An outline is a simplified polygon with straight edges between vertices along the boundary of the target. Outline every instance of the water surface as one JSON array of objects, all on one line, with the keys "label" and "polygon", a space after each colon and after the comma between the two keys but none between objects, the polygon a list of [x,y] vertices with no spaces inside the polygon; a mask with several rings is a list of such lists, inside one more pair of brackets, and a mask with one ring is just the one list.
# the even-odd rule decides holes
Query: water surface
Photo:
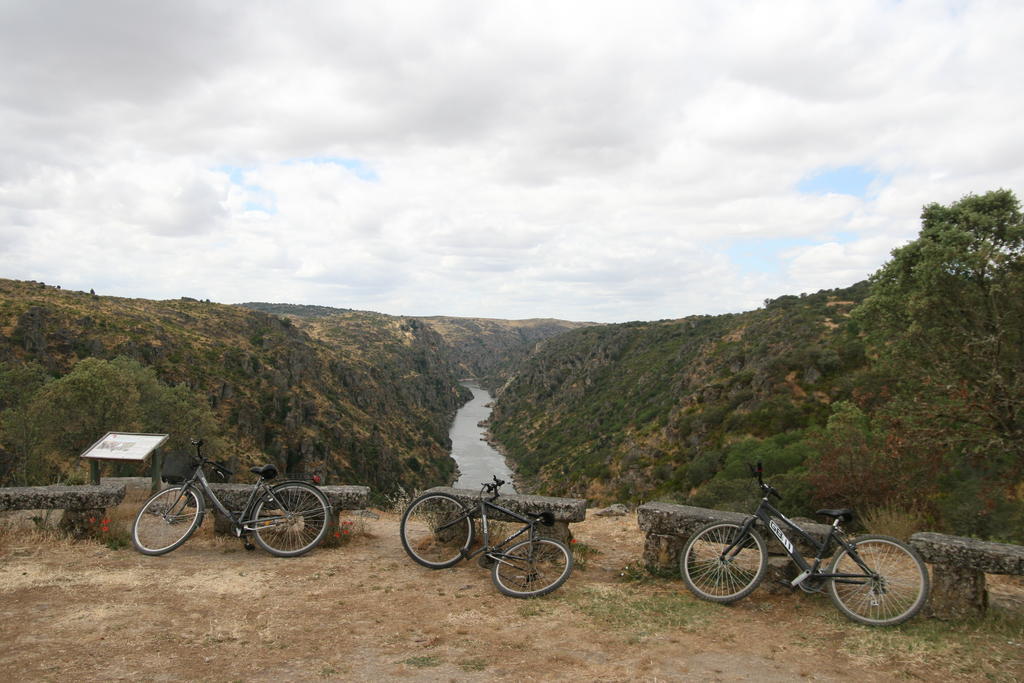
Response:
[{"label": "water surface", "polygon": [[490,417],[491,409],[487,406],[492,400],[491,394],[476,383],[467,381],[462,384],[473,392],[473,399],[460,409],[457,413],[450,431],[452,446],[451,454],[459,467],[460,477],[456,483],[455,487],[478,490],[482,482],[489,482],[494,475],[507,482],[500,490],[504,493],[516,493],[512,481],[512,473],[501,454],[483,440],[484,429],[477,424]]}]

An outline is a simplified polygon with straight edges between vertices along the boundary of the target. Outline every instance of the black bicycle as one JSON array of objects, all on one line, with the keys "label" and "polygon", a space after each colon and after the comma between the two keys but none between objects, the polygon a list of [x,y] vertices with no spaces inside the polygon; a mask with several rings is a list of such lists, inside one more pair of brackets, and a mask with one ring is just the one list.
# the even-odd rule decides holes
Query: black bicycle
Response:
[{"label": "black bicycle", "polygon": [[271,464],[250,469],[258,477],[242,510],[234,513],[228,511],[211,489],[204,472],[204,466],[208,465],[225,479],[233,473],[222,464],[208,459],[201,452],[203,440],[193,441],[196,452],[184,476],[163,477],[180,484],[161,490],[148,499],[135,518],[132,529],[132,543],[139,552],[149,555],[163,555],[181,546],[202,523],[205,513],[204,494],[232,524],[236,535],[245,539],[246,548],[251,550],[250,537],[267,552],[280,557],[293,557],[301,555],[316,547],[326,535],[331,514],[331,507],[324,493],[311,483],[290,480],[271,486],[268,482],[277,476],[277,468]]},{"label": "black bicycle", "polygon": [[[921,610],[929,595],[929,576],[923,560],[915,550],[897,539],[881,535],[864,535],[849,541],[840,525],[853,519],[853,511],[849,509],[822,509],[816,513],[832,520],[828,536],[820,543],[769,503],[769,496],[782,497],[773,487],[764,481],[761,462],[752,470],[763,496],[755,512],[741,524],[716,522],[706,525],[693,534],[680,555],[681,575],[688,588],[700,598],[721,603],[733,602],[749,595],[765,577],[767,562],[766,543],[754,526],[759,520],[770,530],[799,569],[799,575],[788,584],[810,593],[826,591],[836,607],[848,618],[865,625],[888,626],[903,623]],[[776,520],[801,536],[817,553],[811,561],[807,560],[788,538]],[[826,570],[821,566],[831,556],[833,544],[838,550]]]},{"label": "black bicycle", "polygon": [[[403,514],[400,530],[403,546],[410,557],[423,566],[433,569],[451,568],[461,560],[481,556],[481,560],[491,565],[492,580],[500,592],[511,597],[528,598],[540,596],[554,591],[568,579],[573,566],[572,553],[566,545],[557,539],[542,537],[537,525],[553,526],[554,518],[550,511],[536,516],[522,515],[495,503],[499,489],[505,482],[494,476],[493,483],[483,483],[475,508],[468,507],[455,497],[444,492],[428,492],[412,501]],[[490,544],[489,512],[494,512],[524,525],[495,546]],[[482,546],[470,551],[474,539],[476,518],[480,518],[483,538]],[[525,540],[513,542],[525,535]]]}]

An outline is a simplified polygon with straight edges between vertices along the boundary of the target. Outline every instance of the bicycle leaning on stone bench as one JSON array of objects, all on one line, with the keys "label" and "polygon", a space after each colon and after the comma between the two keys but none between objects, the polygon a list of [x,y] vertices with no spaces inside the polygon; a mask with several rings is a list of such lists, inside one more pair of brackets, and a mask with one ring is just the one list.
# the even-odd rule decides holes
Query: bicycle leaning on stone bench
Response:
[{"label": "bicycle leaning on stone bench", "polygon": [[148,499],[135,518],[131,534],[133,546],[140,552],[149,555],[161,555],[172,551],[182,545],[202,523],[205,513],[205,498],[209,499],[221,514],[230,520],[234,534],[244,539],[246,549],[254,549],[248,538],[273,555],[283,557],[299,556],[315,548],[326,536],[331,516],[331,508],[327,498],[315,485],[302,481],[289,480],[273,485],[267,483],[277,476],[277,468],[271,464],[250,468],[258,477],[241,511],[229,511],[212,490],[203,469],[207,465],[225,479],[233,473],[227,467],[202,455],[203,440],[193,440],[197,453],[190,460],[189,473],[182,475],[164,475],[164,482],[175,484],[158,492]]},{"label": "bicycle leaning on stone bench", "polygon": [[[768,496],[782,497],[773,487],[764,481],[762,463],[751,470],[762,492],[762,498],[755,512],[741,523],[713,522],[696,531],[680,553],[680,569],[686,586],[699,598],[722,603],[733,602],[749,595],[765,577],[767,562],[767,546],[754,524],[759,521],[771,531],[801,572],[788,584],[794,589],[798,587],[807,592],[827,592],[834,605],[848,618],[866,625],[887,626],[902,623],[917,614],[924,605],[929,593],[929,575],[923,560],[913,548],[895,538],[879,535],[866,535],[848,541],[840,525],[853,519],[853,511],[849,509],[824,509],[816,512],[833,520],[828,534],[821,543],[771,505]],[[817,551],[816,556],[808,562],[775,520],[799,535]],[[838,548],[826,570],[821,565],[831,556],[834,543]]]},{"label": "bicycle leaning on stone bench", "polygon": [[[450,568],[462,560],[480,556],[483,565],[490,565],[492,580],[498,590],[509,597],[526,598],[537,597],[554,591],[568,579],[573,567],[572,552],[562,541],[538,535],[538,525],[553,526],[555,522],[554,514],[546,511],[538,515],[523,515],[495,503],[499,489],[505,482],[494,476],[492,483],[484,483],[473,507],[467,506],[451,494],[429,491],[411,502],[403,514],[400,527],[401,540],[406,551],[415,562],[431,569]],[[512,519],[524,525],[499,543],[491,545],[489,515],[495,513],[506,519]],[[481,548],[470,550],[474,539],[476,518],[480,518],[483,541]],[[526,534],[525,540],[512,542]]]}]

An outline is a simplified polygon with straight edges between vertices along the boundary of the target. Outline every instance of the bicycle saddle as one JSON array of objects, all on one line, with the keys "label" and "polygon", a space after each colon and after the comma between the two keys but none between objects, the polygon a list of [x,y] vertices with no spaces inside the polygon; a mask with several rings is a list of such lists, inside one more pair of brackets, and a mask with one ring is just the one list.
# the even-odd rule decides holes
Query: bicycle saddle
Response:
[{"label": "bicycle saddle", "polygon": [[259,475],[262,479],[267,480],[275,478],[278,473],[276,466],[272,464],[268,464],[261,467],[255,466],[249,470],[254,474]]},{"label": "bicycle saddle", "polygon": [[854,513],[852,509],[823,509],[815,511],[817,515],[822,515],[827,517],[838,518],[841,522],[846,523],[853,519]]}]

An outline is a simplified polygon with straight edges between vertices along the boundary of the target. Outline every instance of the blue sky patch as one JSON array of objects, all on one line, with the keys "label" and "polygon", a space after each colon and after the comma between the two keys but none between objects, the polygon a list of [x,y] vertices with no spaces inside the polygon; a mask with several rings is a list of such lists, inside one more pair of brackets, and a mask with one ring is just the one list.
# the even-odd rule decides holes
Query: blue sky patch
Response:
[{"label": "blue sky patch", "polygon": [[798,247],[809,247],[831,242],[847,244],[857,240],[857,234],[852,232],[841,232],[832,234],[823,235],[818,240],[804,237],[756,239],[733,244],[726,249],[726,253],[731,261],[740,267],[743,272],[751,273],[776,274],[781,272],[786,262],[782,257],[782,253]]},{"label": "blue sky patch", "polygon": [[363,160],[350,158],[318,156],[314,157],[292,160],[284,163],[289,164],[296,164],[305,163],[321,165],[324,164],[336,165],[345,168],[362,180],[369,182],[379,182],[380,177],[372,167]]},{"label": "blue sky patch", "polygon": [[780,257],[780,252],[796,247],[814,245],[815,241],[805,238],[778,238],[772,239],[752,240],[734,244],[728,248],[726,252],[731,261],[741,267],[744,272],[771,273],[779,273],[782,269],[783,261]]},{"label": "blue sky patch", "polygon": [[244,171],[241,167],[224,166],[217,169],[227,174],[231,182],[236,185],[242,185],[244,181]]},{"label": "blue sky patch", "polygon": [[237,186],[245,192],[247,198],[243,205],[244,211],[258,211],[273,215],[278,213],[276,194],[260,185],[245,183],[246,168],[225,165],[216,168],[217,171],[225,173],[233,185]]},{"label": "blue sky patch", "polygon": [[802,179],[797,185],[797,190],[802,193],[815,195],[840,194],[864,198],[869,195],[874,195],[889,182],[892,176],[887,176],[864,166],[842,166],[844,167],[819,169]]},{"label": "blue sky patch", "polygon": [[270,193],[264,191],[264,196],[257,197],[255,200],[250,200],[245,202],[243,207],[245,211],[258,211],[273,215],[278,213],[276,198]]}]

